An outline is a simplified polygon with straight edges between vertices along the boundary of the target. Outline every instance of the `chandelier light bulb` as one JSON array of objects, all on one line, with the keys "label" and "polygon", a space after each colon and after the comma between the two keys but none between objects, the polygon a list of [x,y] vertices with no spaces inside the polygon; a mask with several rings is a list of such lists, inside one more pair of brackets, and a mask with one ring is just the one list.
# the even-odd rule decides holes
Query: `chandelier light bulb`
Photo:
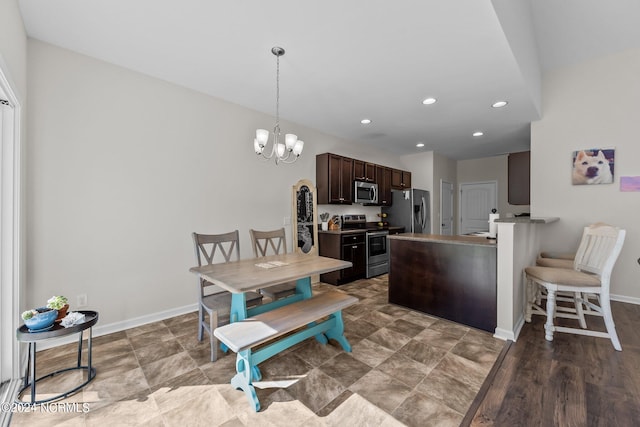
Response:
[{"label": "chandelier light bulb", "polygon": [[268,141],[269,133],[267,130],[263,129],[257,129],[256,132],[256,139],[261,146],[264,147]]},{"label": "chandelier light bulb", "polygon": [[285,143],[287,151],[292,151],[297,141],[297,135],[293,134],[286,134],[285,137]]}]

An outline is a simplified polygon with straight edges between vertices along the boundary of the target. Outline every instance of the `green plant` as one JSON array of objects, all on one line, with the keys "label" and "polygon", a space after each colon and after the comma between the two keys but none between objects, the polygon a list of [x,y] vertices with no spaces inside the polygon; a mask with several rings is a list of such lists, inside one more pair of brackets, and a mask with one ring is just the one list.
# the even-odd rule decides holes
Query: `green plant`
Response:
[{"label": "green plant", "polygon": [[328,212],[324,212],[319,215],[321,222],[327,222],[329,218],[330,214]]},{"label": "green plant", "polygon": [[50,308],[54,309],[59,310],[65,305],[68,303],[68,299],[64,296],[52,296],[47,302],[47,307]]},{"label": "green plant", "polygon": [[25,320],[31,319],[34,316],[38,314],[39,313],[35,310],[25,310],[21,315],[22,319]]}]

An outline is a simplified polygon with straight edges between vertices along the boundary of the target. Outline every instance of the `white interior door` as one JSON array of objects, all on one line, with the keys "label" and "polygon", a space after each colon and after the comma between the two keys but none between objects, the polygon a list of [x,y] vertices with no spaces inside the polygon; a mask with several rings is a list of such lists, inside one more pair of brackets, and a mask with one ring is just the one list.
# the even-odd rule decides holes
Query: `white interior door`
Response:
[{"label": "white interior door", "polygon": [[441,188],[440,195],[441,199],[440,208],[440,234],[445,235],[453,235],[453,184],[449,182],[441,180]]},{"label": "white interior door", "polygon": [[466,234],[481,231],[489,231],[488,219],[492,209],[497,209],[497,181],[486,182],[464,183],[460,185],[460,215],[459,234]]}]

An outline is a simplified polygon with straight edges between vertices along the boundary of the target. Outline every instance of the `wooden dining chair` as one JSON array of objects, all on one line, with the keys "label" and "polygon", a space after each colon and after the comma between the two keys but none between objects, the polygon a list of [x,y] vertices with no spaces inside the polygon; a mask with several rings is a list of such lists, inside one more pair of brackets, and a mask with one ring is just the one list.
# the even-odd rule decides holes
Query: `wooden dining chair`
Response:
[{"label": "wooden dining chair", "polygon": [[[262,257],[270,255],[285,254],[287,251],[285,228],[269,231],[261,231],[250,229],[250,234],[252,242],[254,255],[256,257]],[[259,290],[262,294],[268,297],[273,301],[295,294],[296,286],[296,282],[288,282],[281,284],[272,286]]]},{"label": "wooden dining chair", "polygon": [[[575,256],[573,269],[539,266],[528,267],[524,270],[527,301],[525,316],[525,320],[530,321],[532,311],[546,314],[545,337],[548,341],[553,341],[553,332],[561,332],[610,338],[615,349],[621,352],[621,346],[616,332],[610,305],[610,276],[623,245],[626,231],[609,225],[598,223],[584,228],[580,244]],[[587,329],[585,314],[603,316],[606,332]],[[558,293],[573,295],[573,309],[557,310],[556,303]],[[576,318],[580,324],[581,329],[554,325],[554,317]],[[546,310],[538,303],[541,287],[546,294]],[[588,298],[584,295],[594,296],[595,302]]]},{"label": "wooden dining chair", "polygon": [[[205,329],[210,337],[211,362],[215,361],[217,357],[217,340],[212,332],[220,325],[228,323],[228,318],[231,306],[231,293],[223,290],[217,286],[198,277],[199,294],[198,313],[198,340],[202,341]],[[239,244],[239,232],[237,230],[228,233],[211,235],[192,233],[196,258],[198,266],[220,262],[227,262],[240,259]],[[245,295],[247,307],[251,307],[262,303],[263,296],[255,292],[247,292]],[[209,317],[209,322],[206,321],[205,312]]]}]

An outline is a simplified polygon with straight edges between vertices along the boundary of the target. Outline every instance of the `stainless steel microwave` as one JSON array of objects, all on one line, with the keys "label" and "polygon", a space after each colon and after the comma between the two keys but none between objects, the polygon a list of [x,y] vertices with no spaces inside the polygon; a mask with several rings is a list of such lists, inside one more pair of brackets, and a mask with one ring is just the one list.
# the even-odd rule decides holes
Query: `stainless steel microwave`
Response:
[{"label": "stainless steel microwave", "polygon": [[374,183],[358,181],[354,181],[354,195],[355,203],[368,204],[378,204],[378,185]]}]

